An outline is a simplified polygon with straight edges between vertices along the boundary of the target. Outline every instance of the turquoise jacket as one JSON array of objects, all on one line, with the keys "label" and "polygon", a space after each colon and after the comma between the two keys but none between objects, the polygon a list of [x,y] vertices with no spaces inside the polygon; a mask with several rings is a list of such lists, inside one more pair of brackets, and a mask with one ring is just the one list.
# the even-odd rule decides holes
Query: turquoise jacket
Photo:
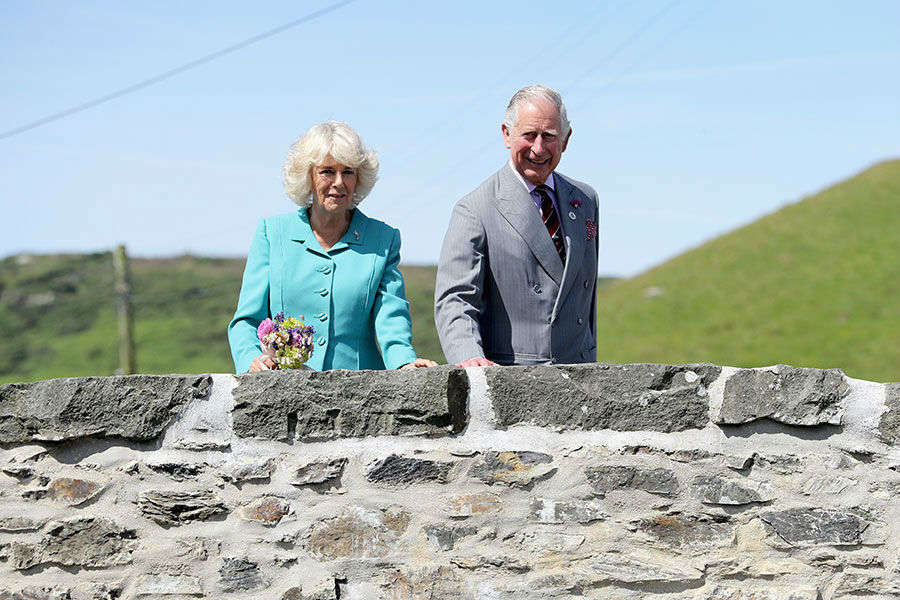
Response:
[{"label": "turquoise jacket", "polygon": [[237,374],[247,372],[253,359],[262,353],[256,332],[261,321],[280,312],[288,316],[301,317],[315,328],[313,353],[306,365],[316,370],[337,369],[393,369],[413,361],[417,358],[411,343],[411,320],[399,266],[400,232],[378,220],[368,218],[358,208],[354,211],[347,233],[328,251],[323,250],[311,229],[306,207],[295,212],[262,219],[258,227],[248,255],[237,309],[228,329],[228,336]]}]

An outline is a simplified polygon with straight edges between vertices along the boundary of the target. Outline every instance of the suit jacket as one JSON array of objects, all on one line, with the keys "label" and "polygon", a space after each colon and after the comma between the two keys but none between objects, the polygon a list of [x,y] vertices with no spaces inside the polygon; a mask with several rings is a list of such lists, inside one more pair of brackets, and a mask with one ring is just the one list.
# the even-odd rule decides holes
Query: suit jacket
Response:
[{"label": "suit jacket", "polygon": [[411,323],[402,276],[398,268],[400,243],[399,231],[377,220],[368,218],[358,208],[354,212],[347,233],[328,251],[323,250],[311,229],[306,207],[295,212],[262,219],[258,227],[247,259],[237,310],[228,328],[228,335],[237,374],[246,372],[252,360],[262,353],[256,332],[261,321],[282,311],[287,316],[304,317],[306,324],[315,327],[313,355],[306,364],[315,370],[336,369],[374,369],[395,368],[413,361],[416,356],[411,344]]},{"label": "suit jacket", "polygon": [[556,173],[554,178],[562,225],[567,243],[567,261],[563,265],[532,198],[510,165],[506,165],[456,204],[444,240],[436,279],[435,300],[435,319],[442,347],[449,362],[457,363],[480,355],[501,364],[580,363],[596,361],[595,314],[599,218],[597,193],[589,186]]}]

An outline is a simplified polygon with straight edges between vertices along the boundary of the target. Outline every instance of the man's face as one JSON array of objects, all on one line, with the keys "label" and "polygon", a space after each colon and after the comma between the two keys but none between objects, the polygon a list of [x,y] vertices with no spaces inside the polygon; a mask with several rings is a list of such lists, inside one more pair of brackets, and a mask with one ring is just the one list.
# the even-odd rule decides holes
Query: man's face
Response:
[{"label": "man's face", "polygon": [[513,165],[524,179],[535,185],[541,185],[556,168],[567,145],[571,130],[563,138],[561,124],[557,109],[550,103],[538,100],[521,104],[518,113],[518,121],[511,131],[505,124],[501,126],[506,146],[510,151]]}]

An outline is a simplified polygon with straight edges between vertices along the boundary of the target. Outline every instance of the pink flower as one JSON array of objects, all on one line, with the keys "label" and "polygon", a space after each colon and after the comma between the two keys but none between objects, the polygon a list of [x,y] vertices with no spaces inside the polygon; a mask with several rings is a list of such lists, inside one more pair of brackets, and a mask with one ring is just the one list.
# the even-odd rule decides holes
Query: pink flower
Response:
[{"label": "pink flower", "polygon": [[267,318],[262,321],[258,327],[257,332],[258,339],[262,341],[265,336],[274,331],[275,327],[274,323],[271,319]]}]

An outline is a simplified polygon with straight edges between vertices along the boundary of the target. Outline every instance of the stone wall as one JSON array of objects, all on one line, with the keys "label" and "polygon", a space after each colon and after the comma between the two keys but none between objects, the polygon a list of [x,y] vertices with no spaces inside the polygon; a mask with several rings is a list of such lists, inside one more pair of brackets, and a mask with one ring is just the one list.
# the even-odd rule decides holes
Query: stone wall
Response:
[{"label": "stone wall", "polygon": [[595,599],[714,600],[900,598],[900,385],[851,380],[838,371],[775,367],[753,370],[705,365],[599,365],[545,367],[441,368],[403,372],[273,372],[256,375],[147,376],[65,379],[0,386],[0,599],[230,598],[263,599]]}]

